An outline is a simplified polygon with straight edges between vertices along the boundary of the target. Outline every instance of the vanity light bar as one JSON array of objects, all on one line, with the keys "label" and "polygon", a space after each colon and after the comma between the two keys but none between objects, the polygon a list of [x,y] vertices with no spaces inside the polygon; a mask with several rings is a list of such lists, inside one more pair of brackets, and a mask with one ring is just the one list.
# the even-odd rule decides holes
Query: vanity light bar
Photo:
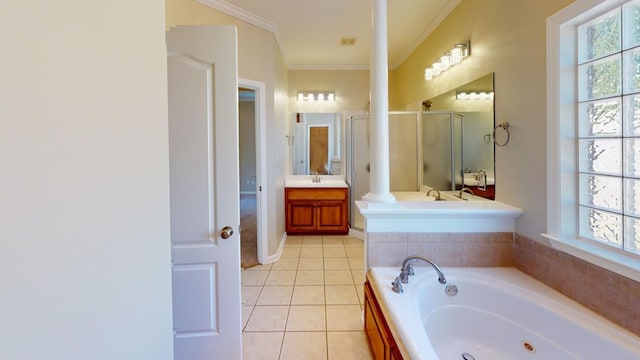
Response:
[{"label": "vanity light bar", "polygon": [[446,52],[437,60],[429,67],[425,69],[425,75],[424,73],[425,80],[431,80],[435,77],[439,75],[443,72],[460,63],[467,57],[470,55],[470,42],[469,40],[463,43],[456,44],[450,51]]},{"label": "vanity light bar", "polygon": [[458,92],[456,95],[456,99],[459,100],[493,100],[494,96],[494,92]]},{"label": "vanity light bar", "polygon": [[335,93],[332,91],[299,91],[297,94],[297,102],[303,102],[305,101],[312,102],[316,101],[321,102],[335,102]]}]

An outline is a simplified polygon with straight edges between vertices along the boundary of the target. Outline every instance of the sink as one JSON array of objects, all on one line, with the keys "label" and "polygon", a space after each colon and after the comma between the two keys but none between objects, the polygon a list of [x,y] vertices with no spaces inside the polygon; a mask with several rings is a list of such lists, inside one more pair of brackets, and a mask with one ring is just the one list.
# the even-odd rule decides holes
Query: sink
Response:
[{"label": "sink", "polygon": [[313,182],[312,180],[313,176],[309,175],[296,175],[285,178],[285,187],[292,188],[346,188],[348,187],[346,183],[341,176],[337,175],[320,175],[320,182]]}]

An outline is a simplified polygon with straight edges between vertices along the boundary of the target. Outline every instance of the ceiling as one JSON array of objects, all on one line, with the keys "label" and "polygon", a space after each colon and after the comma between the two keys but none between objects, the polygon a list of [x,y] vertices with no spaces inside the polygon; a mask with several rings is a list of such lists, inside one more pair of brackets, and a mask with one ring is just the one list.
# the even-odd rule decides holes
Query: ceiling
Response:
[{"label": "ceiling", "polygon": [[[274,33],[282,50],[286,62],[290,69],[368,69],[371,31],[371,0],[196,0],[201,3]],[[451,11],[462,0],[387,0],[389,68],[394,68],[401,64],[427,36]],[[341,45],[343,38],[355,40],[355,44],[350,46]]]}]

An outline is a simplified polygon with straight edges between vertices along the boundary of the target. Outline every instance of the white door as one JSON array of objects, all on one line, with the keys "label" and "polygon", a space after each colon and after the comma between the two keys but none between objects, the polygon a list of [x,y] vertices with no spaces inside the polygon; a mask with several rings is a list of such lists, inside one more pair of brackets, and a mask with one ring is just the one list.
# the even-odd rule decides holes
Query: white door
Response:
[{"label": "white door", "polygon": [[235,27],[181,26],[167,31],[169,108],[170,178],[174,343],[174,360],[241,359],[241,329],[238,148],[237,48]]}]

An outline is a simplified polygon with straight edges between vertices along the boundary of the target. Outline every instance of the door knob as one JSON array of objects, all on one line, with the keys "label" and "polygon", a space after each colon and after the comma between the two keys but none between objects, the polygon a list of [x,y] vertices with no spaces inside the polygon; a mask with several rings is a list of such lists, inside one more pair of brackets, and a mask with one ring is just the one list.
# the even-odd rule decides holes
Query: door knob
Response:
[{"label": "door knob", "polygon": [[227,239],[233,235],[233,230],[230,226],[226,226],[222,229],[221,233],[221,237],[224,239]]}]

